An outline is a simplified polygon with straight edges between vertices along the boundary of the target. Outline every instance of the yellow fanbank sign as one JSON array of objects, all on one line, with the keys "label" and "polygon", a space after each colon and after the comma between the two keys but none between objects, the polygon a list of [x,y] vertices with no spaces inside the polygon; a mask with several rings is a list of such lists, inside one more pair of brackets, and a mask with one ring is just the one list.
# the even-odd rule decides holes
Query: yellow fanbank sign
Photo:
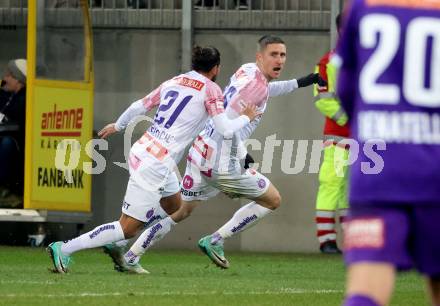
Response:
[{"label": "yellow fanbank sign", "polygon": [[[28,62],[26,126],[25,185],[24,208],[89,212],[91,208],[91,175],[84,172],[83,164],[91,159],[86,153],[85,146],[92,139],[93,120],[93,76],[91,32],[87,1],[78,1],[78,5],[69,13],[78,16],[77,24],[70,24],[67,30],[60,25],[54,26],[50,13],[37,5],[37,1],[29,1],[28,30],[28,49],[27,54]],[[78,163],[67,170],[56,163],[57,152],[66,158],[61,164],[68,164],[73,154],[79,157]]]}]

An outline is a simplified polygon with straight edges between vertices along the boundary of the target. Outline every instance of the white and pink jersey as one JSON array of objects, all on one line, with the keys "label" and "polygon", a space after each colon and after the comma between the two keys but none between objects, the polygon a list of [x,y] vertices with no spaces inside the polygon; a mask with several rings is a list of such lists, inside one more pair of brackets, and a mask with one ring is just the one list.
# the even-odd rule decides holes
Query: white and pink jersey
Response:
[{"label": "white and pink jersey", "polygon": [[239,161],[244,158],[247,152],[244,143],[252,134],[259,124],[267,106],[268,98],[286,94],[291,92],[298,88],[297,80],[295,79],[285,81],[269,82],[255,63],[249,63],[241,66],[231,78],[229,85],[225,88],[224,97],[226,113],[229,119],[233,119],[238,117],[243,103],[256,105],[258,110],[262,114],[228,137],[221,135],[214,126],[212,120],[208,120],[203,131],[199,134],[189,152],[188,160],[195,164],[203,171],[211,171],[233,173],[240,170],[241,166]]},{"label": "white and pink jersey", "polygon": [[[173,165],[179,162],[185,149],[203,128],[209,116],[216,116],[224,111],[222,92],[218,85],[195,71],[190,71],[165,82],[140,101],[143,107],[143,113],[150,110],[154,107],[158,106],[153,122],[146,132],[132,147],[129,161],[131,169],[136,169],[137,165],[141,162],[153,165],[157,174],[165,175],[174,169]],[[118,120],[116,124],[118,129],[123,129],[134,116],[130,114],[124,118],[125,112]]]},{"label": "white and pink jersey", "polygon": [[[190,160],[202,169],[207,170],[214,168],[215,171],[221,168],[231,173],[235,168],[239,167],[238,162],[247,153],[243,147],[242,142],[248,138],[257,127],[261,119],[261,115],[259,116],[229,137],[226,137],[217,132],[213,124],[212,120],[208,120],[204,130],[199,134],[190,150],[188,159]],[[224,94],[226,113],[229,119],[233,119],[239,117],[240,111],[243,103],[256,105],[259,112],[264,112],[269,94],[268,83],[266,79],[255,63],[243,64],[232,77],[229,84],[226,88]]]}]

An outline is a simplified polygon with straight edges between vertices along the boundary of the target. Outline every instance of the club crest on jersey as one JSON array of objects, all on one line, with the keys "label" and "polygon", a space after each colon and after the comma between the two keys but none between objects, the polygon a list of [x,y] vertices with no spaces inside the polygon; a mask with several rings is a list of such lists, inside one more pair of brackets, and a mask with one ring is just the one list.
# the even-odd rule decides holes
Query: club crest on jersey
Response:
[{"label": "club crest on jersey", "polygon": [[191,189],[193,186],[194,185],[194,181],[192,177],[188,175],[185,175],[185,176],[182,181],[182,186],[186,189]]},{"label": "club crest on jersey", "polygon": [[265,180],[261,178],[262,179],[259,179],[257,184],[260,189],[264,189],[266,186],[266,182]]}]

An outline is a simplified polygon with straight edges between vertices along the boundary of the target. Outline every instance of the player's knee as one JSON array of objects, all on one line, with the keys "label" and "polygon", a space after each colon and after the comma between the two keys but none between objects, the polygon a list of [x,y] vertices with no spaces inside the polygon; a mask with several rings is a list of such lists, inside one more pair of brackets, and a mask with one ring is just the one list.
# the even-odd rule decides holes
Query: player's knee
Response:
[{"label": "player's knee", "polygon": [[274,210],[280,207],[282,198],[278,191],[276,191],[272,196],[269,203],[269,209]]},{"label": "player's knee", "polygon": [[138,228],[137,228],[130,226],[125,226],[121,225],[122,229],[123,230],[125,239],[127,239],[132,238],[136,236],[138,232]]},{"label": "player's knee", "polygon": [[134,221],[130,218],[125,216],[123,216],[119,221],[120,224],[126,240],[127,239],[132,238],[137,235],[137,234],[142,227],[143,223],[139,221]]},{"label": "player's knee", "polygon": [[282,198],[280,194],[278,193],[280,192],[276,192],[275,196],[274,194],[273,203],[273,209],[276,209],[280,207],[281,205]]}]

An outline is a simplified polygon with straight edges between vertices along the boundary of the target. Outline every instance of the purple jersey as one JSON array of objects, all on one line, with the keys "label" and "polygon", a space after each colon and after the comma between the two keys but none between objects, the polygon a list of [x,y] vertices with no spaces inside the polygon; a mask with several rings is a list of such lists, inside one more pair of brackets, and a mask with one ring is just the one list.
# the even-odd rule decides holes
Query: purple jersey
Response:
[{"label": "purple jersey", "polygon": [[[346,12],[342,34],[336,51],[337,55],[334,62],[341,65],[338,82],[338,94],[351,120],[352,136],[359,144],[359,157],[351,167],[350,186],[350,201],[355,205],[363,203],[417,203],[417,205],[435,202],[440,204],[440,0],[354,0]],[[368,152],[368,146],[364,144],[374,139],[383,139],[387,145],[385,151],[373,146],[374,152]],[[368,168],[379,165],[383,159],[383,168],[378,174],[368,174]]]}]

